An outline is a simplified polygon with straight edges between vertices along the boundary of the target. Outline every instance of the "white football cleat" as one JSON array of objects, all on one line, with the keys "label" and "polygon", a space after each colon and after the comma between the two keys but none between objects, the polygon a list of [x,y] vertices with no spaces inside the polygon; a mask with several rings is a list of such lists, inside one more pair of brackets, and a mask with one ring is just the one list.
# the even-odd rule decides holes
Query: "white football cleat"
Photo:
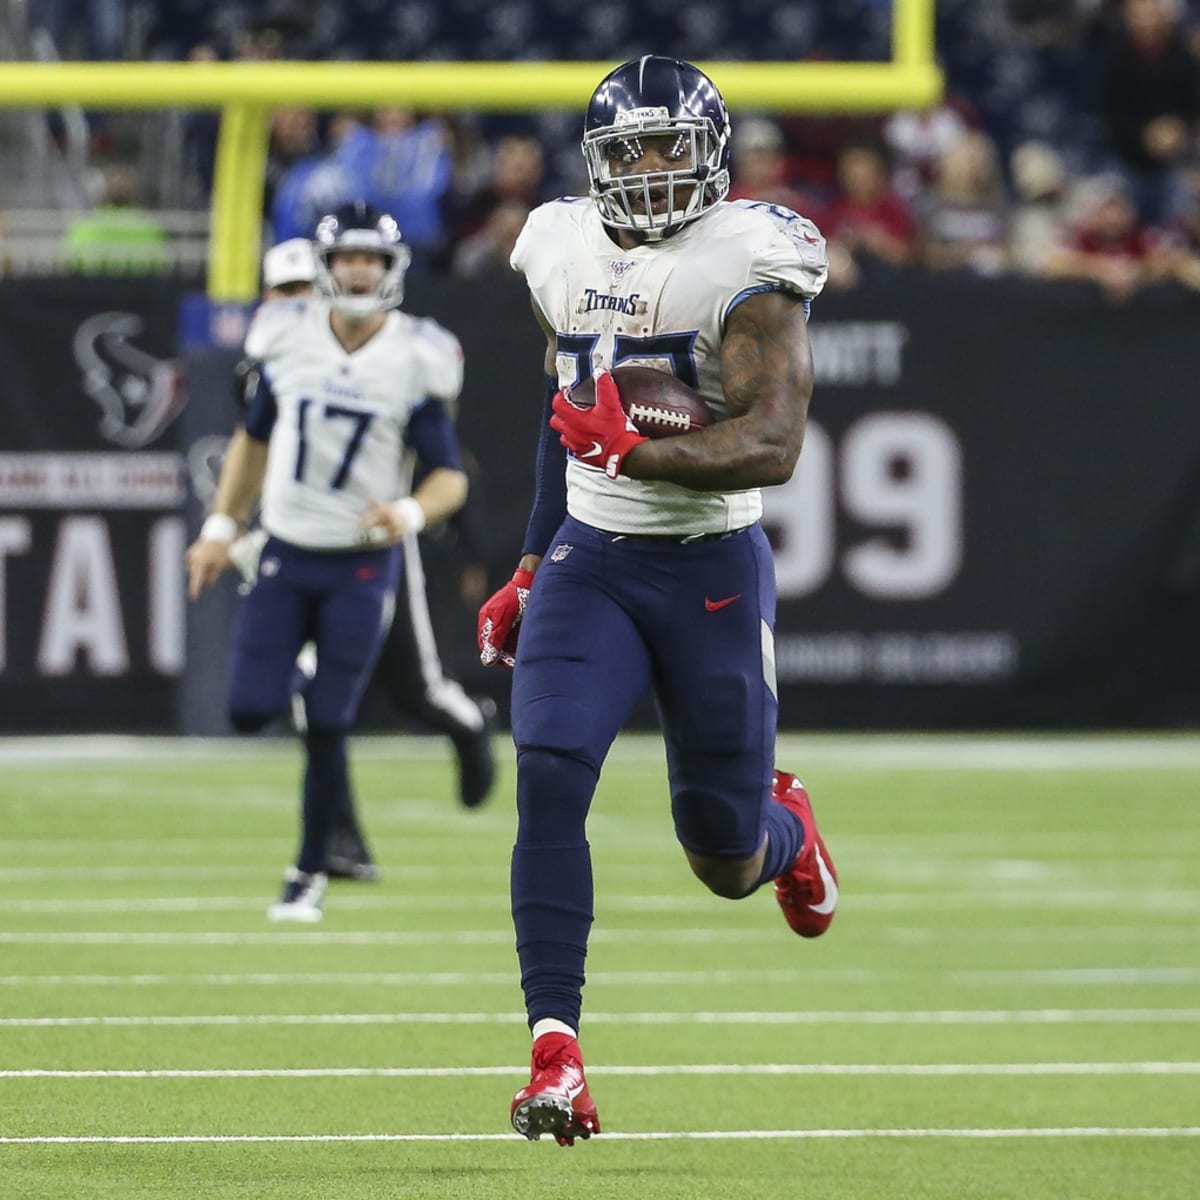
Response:
[{"label": "white football cleat", "polygon": [[280,899],[268,909],[268,918],[273,921],[293,921],[307,923],[319,922],[323,916],[322,903],[327,884],[327,876],[323,873],[306,874],[295,867],[289,867],[286,873]]}]

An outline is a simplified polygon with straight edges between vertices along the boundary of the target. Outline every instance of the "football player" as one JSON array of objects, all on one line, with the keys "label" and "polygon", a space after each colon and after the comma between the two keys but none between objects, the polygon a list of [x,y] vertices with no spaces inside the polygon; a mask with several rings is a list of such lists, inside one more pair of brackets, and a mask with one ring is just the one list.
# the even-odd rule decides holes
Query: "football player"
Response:
[{"label": "football player", "polygon": [[[255,583],[243,602],[233,634],[228,703],[230,720],[239,731],[258,731],[288,706],[297,654],[309,640],[316,648],[315,672],[303,695],[307,720],[300,848],[270,918],[314,922],[322,917],[327,842],[337,814],[348,805],[347,736],[391,619],[400,572],[400,543],[455,512],[464,502],[468,482],[449,409],[462,387],[462,353],[456,338],[436,323],[397,311],[410,255],[394,219],[359,200],[323,217],[314,236],[318,296],[273,300],[260,307],[246,336],[246,355],[260,364],[245,423],[231,438],[210,515],[187,553],[190,597],[195,598],[230,564],[230,547],[261,497],[261,523],[266,535]],[[405,460],[411,449],[427,471],[420,485],[409,495]]]},{"label": "football player", "polygon": [[[533,1050],[530,1082],[512,1099],[511,1123],[530,1139],[549,1132],[563,1146],[600,1131],[577,1039],[593,893],[585,822],[602,764],[617,733],[645,692],[654,690],[664,735],[674,827],[692,871],[712,892],[738,900],[771,880],[787,923],[803,937],[825,932],[837,903],[837,880],[802,784],[774,764],[777,705],[773,650],[776,584],[759,489],[789,480],[800,454],[813,380],[806,316],[827,275],[824,239],[809,219],[768,202],[724,200],[729,188],[730,122],[724,102],[710,78],[687,62],[649,55],[616,68],[600,84],[587,107],[582,147],[590,180],[590,197],[555,201],[533,211],[513,251],[512,266],[524,274],[546,339],[545,419],[539,444],[535,498],[517,571],[480,610],[479,639],[483,663],[515,662],[512,696],[519,822],[511,869],[512,907]],[[709,428],[652,441],[640,435],[622,410],[611,369],[625,362],[656,366],[698,390],[716,418]],[[595,407],[576,409],[562,393],[590,374],[595,379]]]},{"label": "football player", "polygon": [[[457,757],[459,799],[465,808],[476,808],[487,800],[496,779],[490,726],[494,705],[490,700],[480,702],[468,695],[457,681],[444,674],[429,612],[419,538],[414,535],[403,539],[402,586],[398,589],[395,613],[373,675],[373,682],[382,687],[397,708],[450,738]],[[271,246],[262,257],[263,301],[313,294],[317,267],[311,240],[297,237]],[[354,809],[352,795],[346,791],[346,807],[337,813],[331,829],[324,867],[327,876],[372,881],[379,876]],[[308,641],[298,655],[291,706],[292,724],[302,736],[307,726],[304,693],[316,670],[315,646]],[[267,534],[259,527],[237,539],[230,547],[231,560],[252,587]],[[255,388],[258,364],[246,357],[237,365],[235,396],[242,417]],[[449,524],[460,529],[473,500],[469,492],[466,505],[449,518]]]}]

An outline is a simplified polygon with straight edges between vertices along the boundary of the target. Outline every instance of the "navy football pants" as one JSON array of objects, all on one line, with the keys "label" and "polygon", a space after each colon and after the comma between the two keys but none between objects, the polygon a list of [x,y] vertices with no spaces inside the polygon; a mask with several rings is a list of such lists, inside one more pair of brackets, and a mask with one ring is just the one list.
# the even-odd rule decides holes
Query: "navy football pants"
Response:
[{"label": "navy football pants", "polygon": [[309,728],[341,732],[350,728],[390,622],[399,569],[399,552],[396,547],[332,553],[309,551],[271,537],[264,547],[257,582],[242,604],[235,623],[227,707],[234,726],[245,731],[259,728],[284,711],[289,703],[296,657],[306,640],[317,645],[317,673],[304,692]]},{"label": "navy football pants", "polygon": [[[606,534],[568,517],[539,568],[520,632],[512,695],[513,732],[518,754],[535,746],[582,761],[597,774],[614,738],[649,688],[654,689],[666,743],[672,810],[678,839],[688,849],[704,855],[746,857],[759,849],[773,766],[777,716],[772,643],[775,609],[774,567],[768,540],[758,524],[723,538],[686,543]],[[585,811],[591,797],[574,796],[569,801]],[[551,797],[547,803],[564,804],[564,797]]]},{"label": "navy football pants", "polygon": [[578,1026],[586,942],[592,916],[591,863],[584,829],[601,764],[618,732],[649,688],[654,690],[665,740],[672,812],[677,838],[686,849],[705,856],[748,858],[762,846],[769,800],[777,718],[773,646],[775,599],[774,567],[768,540],[758,524],[728,536],[685,543],[607,534],[568,517],[538,569],[519,636],[512,695],[512,724],[518,764],[518,833],[512,861],[512,908],[530,1024],[551,1015]]}]

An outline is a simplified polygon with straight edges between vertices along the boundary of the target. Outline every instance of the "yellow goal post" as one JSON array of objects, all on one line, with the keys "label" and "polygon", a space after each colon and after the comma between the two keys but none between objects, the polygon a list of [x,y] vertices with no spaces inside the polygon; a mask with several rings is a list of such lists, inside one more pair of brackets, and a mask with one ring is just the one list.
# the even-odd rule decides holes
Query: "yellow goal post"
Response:
[{"label": "yellow goal post", "polygon": [[[79,103],[96,109],[184,107],[222,110],[210,220],[208,294],[215,303],[252,301],[258,292],[262,197],[271,112],[278,107],[346,108],[401,104],[431,110],[526,112],[549,109],[582,109],[612,62],[454,62],[0,63],[0,107],[24,108]],[[873,112],[934,106],[942,97],[943,79],[934,57],[934,0],[893,0],[892,59],[887,62],[702,62],[697,64],[713,78],[732,108],[819,113]]]}]

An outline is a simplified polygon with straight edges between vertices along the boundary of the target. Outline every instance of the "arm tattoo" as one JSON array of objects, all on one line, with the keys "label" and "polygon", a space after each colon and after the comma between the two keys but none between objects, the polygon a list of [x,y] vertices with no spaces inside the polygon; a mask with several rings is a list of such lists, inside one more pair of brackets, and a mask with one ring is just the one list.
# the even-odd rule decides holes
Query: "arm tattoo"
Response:
[{"label": "arm tattoo", "polygon": [[633,478],[665,480],[698,490],[733,490],[778,484],[789,480],[799,456],[813,381],[812,361],[801,298],[782,292],[767,292],[747,298],[729,316],[721,351],[722,384],[730,417],[702,431],[639,445],[626,459],[626,469]]}]

